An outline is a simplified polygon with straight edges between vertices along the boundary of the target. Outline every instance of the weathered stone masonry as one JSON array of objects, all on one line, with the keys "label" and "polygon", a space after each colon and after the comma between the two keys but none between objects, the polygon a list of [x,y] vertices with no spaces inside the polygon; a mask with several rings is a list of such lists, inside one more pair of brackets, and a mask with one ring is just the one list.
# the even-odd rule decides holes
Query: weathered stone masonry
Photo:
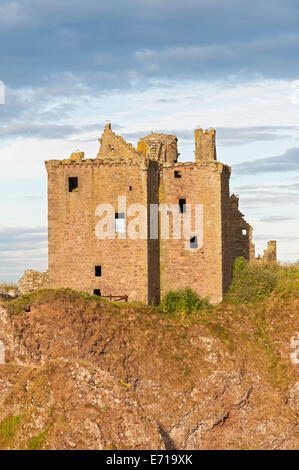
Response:
[{"label": "weathered stone masonry", "polygon": [[[215,130],[195,129],[195,162],[178,162],[177,136],[153,133],[141,139],[136,149],[112,131],[111,125],[107,124],[101,137],[99,153],[95,159],[84,159],[84,152],[73,153],[69,159],[47,161],[48,183],[49,261],[49,281],[51,287],[69,287],[90,293],[99,292],[103,295],[128,295],[130,301],[157,302],[168,290],[189,286],[202,296],[208,296],[214,303],[221,300],[231,281],[232,263],[237,256],[244,256],[247,260],[254,256],[254,248],[251,241],[252,229],[238,209],[238,197],[230,195],[229,186],[230,168],[216,160]],[[203,246],[189,250],[185,249],[186,240],[182,239],[137,239],[111,239],[99,240],[95,235],[95,228],[98,218],[95,213],[98,205],[104,203],[112,204],[117,209],[118,196],[126,196],[128,205],[139,202],[148,208],[148,221],[150,204],[178,204],[180,199],[192,204],[203,204]],[[95,275],[95,266],[100,266],[100,276]],[[69,186],[73,182],[77,186],[71,192]]]}]

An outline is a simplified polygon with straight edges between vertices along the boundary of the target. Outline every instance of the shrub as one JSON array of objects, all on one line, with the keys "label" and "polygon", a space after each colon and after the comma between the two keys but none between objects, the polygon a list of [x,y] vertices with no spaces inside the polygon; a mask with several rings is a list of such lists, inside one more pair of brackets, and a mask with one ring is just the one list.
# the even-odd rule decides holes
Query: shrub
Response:
[{"label": "shrub", "polygon": [[207,299],[202,299],[191,289],[187,287],[183,289],[173,291],[169,291],[163,299],[159,307],[159,310],[164,313],[171,314],[177,314],[183,317],[197,311],[202,310],[209,307],[209,303]]},{"label": "shrub", "polygon": [[274,264],[256,263],[251,264],[243,258],[241,257],[236,259],[233,268],[233,277],[231,285],[225,299],[235,303],[245,303],[245,304],[264,299],[272,293],[276,286],[281,275],[282,268],[278,265]]}]

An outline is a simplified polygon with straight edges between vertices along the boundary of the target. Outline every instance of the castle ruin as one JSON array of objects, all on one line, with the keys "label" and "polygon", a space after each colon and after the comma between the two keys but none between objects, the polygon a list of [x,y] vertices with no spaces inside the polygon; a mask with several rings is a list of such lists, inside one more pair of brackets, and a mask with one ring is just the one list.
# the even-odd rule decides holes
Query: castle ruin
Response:
[{"label": "castle ruin", "polygon": [[[67,287],[104,296],[115,295],[128,296],[129,301],[140,301],[148,304],[156,303],[170,290],[189,286],[201,296],[207,297],[213,302],[221,301],[231,282],[232,264],[237,257],[242,256],[246,259],[254,259],[254,246],[252,242],[252,228],[244,219],[238,207],[238,197],[229,193],[230,167],[217,161],[216,155],[215,130],[195,129],[195,162],[178,162],[177,136],[157,133],[152,133],[140,140],[136,148],[114,133],[109,122],[105,127],[100,140],[100,148],[96,159],[86,158],[83,152],[75,152],[67,160],[47,160],[48,184],[49,260],[49,283],[52,288]],[[197,243],[196,233],[190,240],[190,249],[186,249],[186,239],[162,239],[160,223],[156,239],[150,237],[150,222],[147,223],[148,237],[131,239],[118,232],[113,239],[98,239],[94,230],[99,219],[96,212],[99,204],[109,204],[115,207],[115,220],[122,218],[125,227],[131,217],[118,212],[118,196],[126,197],[127,205],[139,203],[147,207],[147,221],[151,220],[150,205],[178,204],[184,217],[184,206],[188,204],[198,204],[203,206],[203,243]]]}]

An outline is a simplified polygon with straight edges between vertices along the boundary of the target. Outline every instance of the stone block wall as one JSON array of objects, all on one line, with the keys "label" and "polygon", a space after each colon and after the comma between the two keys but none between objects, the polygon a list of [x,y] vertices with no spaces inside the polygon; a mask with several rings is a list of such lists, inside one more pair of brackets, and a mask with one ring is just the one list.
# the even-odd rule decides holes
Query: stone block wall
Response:
[{"label": "stone block wall", "polygon": [[[160,240],[160,270],[161,296],[165,295],[170,289],[176,289],[189,286],[201,296],[208,297],[214,302],[220,301],[223,297],[222,237],[221,182],[224,166],[218,162],[207,162],[200,165],[192,163],[179,163],[169,166],[164,165],[161,171],[160,181],[159,204],[178,204],[179,199],[185,199],[187,204],[201,204],[203,209],[203,245],[193,249],[186,249],[186,239],[174,240]],[[175,177],[175,171],[179,171],[181,175],[180,179]]]},{"label": "stone block wall", "polygon": [[23,275],[18,282],[18,290],[21,294],[25,294],[33,292],[40,289],[49,287],[49,273],[47,269],[45,272],[41,272],[34,270],[26,270]]},{"label": "stone block wall", "polygon": [[[118,233],[115,239],[98,240],[95,232],[97,223],[100,219],[96,214],[96,208],[101,204],[111,204],[116,212],[121,212],[118,208],[118,196],[126,196],[127,205],[135,203],[147,204],[147,171],[143,161],[114,159],[110,160],[95,159],[82,162],[59,162],[51,161],[47,162],[47,166],[49,178],[48,214],[49,232],[49,262],[50,282],[52,287],[68,286],[78,290],[93,293],[96,288],[100,290],[102,295],[129,295],[130,302],[137,300],[148,303],[148,263],[147,254],[148,248],[146,239],[136,240],[118,238]],[[78,190],[73,192],[68,191],[68,177],[78,177]],[[95,266],[101,266],[101,277],[95,277]]]},{"label": "stone block wall", "polygon": [[231,230],[231,240],[232,264],[237,257],[243,257],[248,260],[252,261],[255,257],[255,250],[254,245],[252,242],[252,227],[245,221],[244,216],[239,210],[239,198],[233,194],[230,198],[230,208]]},{"label": "stone block wall", "polygon": [[[253,247],[251,236],[252,228],[246,223],[238,209],[238,199],[234,196],[230,197],[229,184],[230,168],[216,160],[215,133],[213,129],[206,131],[198,128],[195,132],[195,162],[182,163],[177,161],[177,137],[153,133],[140,140],[137,149],[115,134],[108,122],[100,139],[101,146],[96,159],[84,159],[84,152],[74,152],[69,159],[46,161],[48,177],[49,267],[49,283],[51,287],[68,287],[91,293],[98,291],[103,295],[128,295],[130,301],[141,301],[145,303],[157,303],[169,290],[189,286],[201,296],[208,297],[214,302],[219,302],[230,285],[233,261],[238,255],[249,259]],[[126,198],[126,207],[135,204],[142,204],[145,209],[143,220],[149,222],[151,218],[151,204],[171,206],[185,200],[186,204],[200,204],[203,209],[203,244],[191,249],[185,249],[190,240],[173,238],[171,213],[169,214],[170,239],[162,238],[160,213],[158,235],[154,240],[150,236],[150,224],[148,223],[146,237],[133,239],[117,234],[115,239],[99,240],[96,235],[96,227],[100,219],[96,211],[100,204],[110,204],[116,212],[126,212],[118,207],[118,197]],[[130,225],[136,214],[134,210],[126,217],[126,229]],[[75,179],[76,187],[70,190],[70,178]],[[95,266],[101,266],[101,275],[96,277]],[[201,234],[197,235],[200,244]],[[192,221],[194,225],[194,211]]]}]

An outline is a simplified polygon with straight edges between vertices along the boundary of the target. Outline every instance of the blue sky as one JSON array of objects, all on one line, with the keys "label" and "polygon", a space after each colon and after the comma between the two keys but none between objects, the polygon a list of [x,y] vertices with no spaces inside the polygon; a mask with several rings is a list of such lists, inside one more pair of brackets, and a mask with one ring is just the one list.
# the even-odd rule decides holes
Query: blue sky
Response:
[{"label": "blue sky", "polygon": [[78,148],[94,158],[98,150],[98,140],[106,120],[111,120],[113,129],[133,144],[150,130],[177,133],[182,160],[193,160],[193,129],[198,126],[205,127],[215,126],[217,132],[217,155],[219,160],[232,166],[231,190],[240,196],[240,208],[253,227],[257,253],[262,253],[268,239],[278,239],[278,258],[284,262],[299,259],[299,230],[298,217],[299,195],[299,33],[298,29],[299,5],[295,0],[248,1],[222,0],[130,0],[98,1],[34,0],[10,1],[0,0],[0,33],[1,47],[0,78],[5,84],[5,103],[0,106],[0,280],[16,280],[26,268],[43,269],[47,268],[47,216],[45,159],[65,158]]}]

